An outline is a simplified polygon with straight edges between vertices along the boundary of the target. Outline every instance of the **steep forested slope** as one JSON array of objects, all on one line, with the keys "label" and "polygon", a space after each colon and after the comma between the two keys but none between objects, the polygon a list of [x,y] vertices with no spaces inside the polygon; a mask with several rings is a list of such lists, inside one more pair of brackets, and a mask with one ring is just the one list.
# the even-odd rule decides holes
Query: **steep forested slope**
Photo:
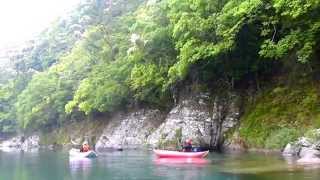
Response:
[{"label": "steep forested slope", "polygon": [[[281,115],[281,112],[296,113],[299,107],[293,104],[303,101],[301,108],[305,109],[300,114],[308,113],[308,107],[318,106],[318,97],[316,84],[319,71],[317,54],[319,50],[320,30],[320,0],[303,1],[299,0],[192,0],[93,0],[81,2],[68,18],[58,20],[35,40],[31,47],[23,51],[21,55],[13,57],[17,73],[15,79],[0,87],[0,131],[4,132],[21,130],[44,129],[57,127],[73,119],[79,119],[99,113],[111,113],[118,109],[128,108],[139,105],[155,106],[166,108],[174,102],[176,92],[191,84],[197,84],[211,92],[221,88],[237,91],[247,97],[244,120],[243,130],[239,133],[255,145],[266,140],[271,131],[265,130],[262,125],[272,119],[272,130],[289,124],[288,118],[297,123],[305,123],[303,118],[316,117],[316,110],[309,110],[315,114],[303,116],[297,115],[290,116]],[[309,98],[297,98],[297,102],[291,102],[292,109],[285,109],[284,105],[276,101],[287,94],[294,97],[305,96]],[[300,80],[309,90],[289,90]],[[286,119],[280,124],[273,122],[279,117]],[[274,117],[262,118],[263,114],[273,113]],[[249,138],[261,134],[259,142]],[[279,109],[271,108],[280,104]],[[299,125],[290,127],[295,129]]]}]

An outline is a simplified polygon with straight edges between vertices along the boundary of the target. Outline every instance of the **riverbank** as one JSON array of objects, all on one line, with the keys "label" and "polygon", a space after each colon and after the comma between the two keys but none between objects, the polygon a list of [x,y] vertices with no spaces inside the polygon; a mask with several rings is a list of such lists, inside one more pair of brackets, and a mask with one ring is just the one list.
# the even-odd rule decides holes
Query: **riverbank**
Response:
[{"label": "riverbank", "polygon": [[305,132],[316,128],[320,114],[316,107],[319,100],[316,85],[296,82],[294,86],[286,86],[280,83],[264,89],[261,93],[245,94],[235,91],[225,91],[221,93],[208,91],[192,86],[179,93],[176,103],[166,109],[162,109],[147,107],[134,108],[97,116],[93,116],[88,119],[77,119],[49,131],[39,131],[35,133],[26,133],[8,140],[2,145],[28,149],[40,146],[44,147],[55,148],[78,146],[86,139],[97,151],[108,151],[118,149],[149,149],[156,148],[174,150],[179,149],[183,141],[188,138],[193,139],[194,146],[206,148],[213,150],[227,152],[256,152],[268,154],[280,154],[287,144],[294,141],[303,136]]}]

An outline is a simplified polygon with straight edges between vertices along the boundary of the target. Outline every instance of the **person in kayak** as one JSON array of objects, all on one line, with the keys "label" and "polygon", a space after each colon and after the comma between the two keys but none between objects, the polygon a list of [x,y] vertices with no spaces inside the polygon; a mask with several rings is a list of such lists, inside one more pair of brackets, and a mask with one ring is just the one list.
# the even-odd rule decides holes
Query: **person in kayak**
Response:
[{"label": "person in kayak", "polygon": [[81,149],[80,147],[80,152],[86,152],[90,151],[90,146],[89,146],[87,141],[85,141],[82,145]]},{"label": "person in kayak", "polygon": [[183,152],[192,152],[192,140],[190,139],[186,139],[186,141],[184,143],[182,148]]}]

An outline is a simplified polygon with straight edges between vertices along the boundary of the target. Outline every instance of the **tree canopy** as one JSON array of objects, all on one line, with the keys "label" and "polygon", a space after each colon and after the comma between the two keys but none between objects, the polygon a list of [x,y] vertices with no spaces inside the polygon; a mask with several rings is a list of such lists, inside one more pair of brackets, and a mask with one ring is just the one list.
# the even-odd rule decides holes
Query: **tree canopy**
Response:
[{"label": "tree canopy", "polygon": [[222,79],[232,84],[239,81],[256,81],[267,72],[277,68],[279,64],[274,62],[295,61],[302,65],[312,63],[320,42],[320,0],[162,0],[89,0],[81,2],[69,17],[59,19],[33,41],[31,46],[14,57],[16,75],[13,79],[0,85],[0,131],[4,132],[57,126],[71,119],[73,114],[83,112],[83,116],[99,112],[112,112],[120,108],[139,103],[166,107],[172,100],[173,88],[190,77],[210,86],[216,80]]}]

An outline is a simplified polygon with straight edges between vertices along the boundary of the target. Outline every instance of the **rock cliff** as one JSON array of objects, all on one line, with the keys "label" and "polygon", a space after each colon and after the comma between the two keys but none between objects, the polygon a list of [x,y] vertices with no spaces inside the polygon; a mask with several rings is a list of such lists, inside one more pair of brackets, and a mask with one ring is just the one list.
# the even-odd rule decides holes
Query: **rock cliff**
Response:
[{"label": "rock cliff", "polygon": [[96,145],[96,149],[103,150],[103,149],[132,148],[144,146],[150,146],[154,148],[158,148],[175,149],[180,148],[181,143],[187,138],[192,138],[195,146],[215,149],[219,149],[223,142],[225,133],[239,123],[239,109],[236,102],[237,97],[234,94],[227,98],[214,97],[213,99],[208,93],[199,93],[199,94],[191,96],[182,100],[166,115],[158,110],[142,110],[124,115],[114,117],[108,124]]},{"label": "rock cliff", "polygon": [[[55,133],[49,134],[45,137],[48,143],[67,145],[69,146],[74,143],[79,144],[84,140],[89,140],[89,143],[94,146],[96,150],[101,152],[111,150],[122,149],[145,148],[149,148],[180,149],[183,141],[187,138],[192,138],[194,146],[216,150],[220,150],[225,138],[227,132],[235,127],[239,122],[239,107],[237,103],[238,96],[230,93],[225,97],[214,96],[207,93],[191,94],[182,99],[168,112],[164,112],[157,109],[140,109],[135,111],[114,113],[111,117],[105,117],[100,120],[90,121],[86,121],[86,123],[97,123],[97,125],[86,124],[82,126],[69,125],[70,127],[64,127],[55,131]],[[37,147],[41,144],[39,136],[31,136],[26,138],[25,142],[21,142],[21,137],[17,137],[2,143],[2,146],[12,146],[23,149],[28,149]],[[96,129],[87,129],[91,127],[96,127]],[[84,133],[82,134],[81,128]]]}]

